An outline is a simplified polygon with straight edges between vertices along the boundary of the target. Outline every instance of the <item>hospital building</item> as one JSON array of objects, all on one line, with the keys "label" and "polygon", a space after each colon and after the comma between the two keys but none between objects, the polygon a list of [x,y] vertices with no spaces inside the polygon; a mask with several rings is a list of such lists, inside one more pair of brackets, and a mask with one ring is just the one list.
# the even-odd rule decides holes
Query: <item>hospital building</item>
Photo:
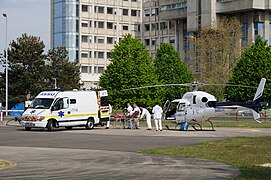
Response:
[{"label": "hospital building", "polygon": [[271,0],[51,0],[51,48],[55,48],[61,46],[65,46],[69,54],[69,60],[78,62],[80,66],[81,76],[81,80],[83,87],[87,89],[98,86],[99,77],[110,62],[110,52],[119,41],[128,33],[142,40],[149,50],[153,58],[155,57],[157,48],[163,43],[170,43],[182,54],[186,52],[185,39],[190,33],[195,33],[202,29],[210,28],[221,19],[224,17],[237,17],[242,24],[242,40],[253,42],[258,35],[271,42]]}]

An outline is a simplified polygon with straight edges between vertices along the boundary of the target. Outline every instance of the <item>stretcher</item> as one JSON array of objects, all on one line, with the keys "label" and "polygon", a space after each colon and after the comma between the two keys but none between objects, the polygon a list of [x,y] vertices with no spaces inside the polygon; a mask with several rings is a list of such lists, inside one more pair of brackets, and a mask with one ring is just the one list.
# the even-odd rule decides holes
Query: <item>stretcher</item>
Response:
[{"label": "stretcher", "polygon": [[130,123],[131,130],[132,128],[133,130],[133,126],[134,122],[138,122],[140,120],[138,119],[140,118],[129,115],[121,114],[123,115],[115,114],[114,113],[113,118],[114,118],[116,123],[119,122],[121,123],[121,128],[124,129],[128,128],[128,126],[126,127],[126,123],[128,125]]}]

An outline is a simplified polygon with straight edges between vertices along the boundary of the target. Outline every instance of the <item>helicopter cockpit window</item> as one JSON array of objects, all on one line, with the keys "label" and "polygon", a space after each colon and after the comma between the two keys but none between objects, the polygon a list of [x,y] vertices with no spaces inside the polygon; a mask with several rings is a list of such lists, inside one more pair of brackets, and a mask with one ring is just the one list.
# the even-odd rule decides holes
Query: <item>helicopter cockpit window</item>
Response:
[{"label": "helicopter cockpit window", "polygon": [[202,100],[203,104],[204,103],[208,102],[208,98],[207,97],[203,97]]},{"label": "helicopter cockpit window", "polygon": [[196,95],[194,95],[193,98],[193,104],[196,104]]},{"label": "helicopter cockpit window", "polygon": [[186,108],[186,104],[184,103],[180,103],[178,106],[178,111],[184,111]]}]

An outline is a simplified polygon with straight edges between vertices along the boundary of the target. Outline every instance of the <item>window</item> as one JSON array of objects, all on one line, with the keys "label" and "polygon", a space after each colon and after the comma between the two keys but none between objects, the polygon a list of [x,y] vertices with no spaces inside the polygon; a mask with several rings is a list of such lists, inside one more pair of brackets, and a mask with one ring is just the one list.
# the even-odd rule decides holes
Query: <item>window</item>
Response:
[{"label": "window", "polygon": [[89,58],[93,57],[92,56],[92,51],[89,51]]},{"label": "window", "polygon": [[70,104],[76,104],[76,99],[70,99]]},{"label": "window", "polygon": [[68,98],[62,98],[58,100],[54,105],[52,109],[54,111],[62,109],[67,109],[69,106],[68,101],[69,103],[68,99],[69,100]]},{"label": "window", "polygon": [[98,37],[98,43],[104,44],[104,38]]},{"label": "window", "polygon": [[82,42],[88,42],[88,36],[82,35],[81,38],[82,38]]},{"label": "window", "polygon": [[113,14],[113,8],[111,7],[107,7],[107,14]]},{"label": "window", "polygon": [[107,44],[113,44],[113,37],[107,37]]},{"label": "window", "polygon": [[104,7],[100,6],[96,6],[95,9],[95,13],[104,13]]},{"label": "window", "polygon": [[145,45],[148,45],[146,46],[150,45],[150,39],[145,39]]},{"label": "window", "polygon": [[171,36],[169,40],[170,45],[171,44],[175,44],[175,37],[173,36]]},{"label": "window", "polygon": [[137,0],[131,0],[131,2],[137,2]]},{"label": "window", "polygon": [[86,5],[82,5],[82,12],[88,12],[88,6]]},{"label": "window", "polygon": [[169,21],[169,27],[170,29],[175,28],[175,22]]},{"label": "window", "polygon": [[97,43],[104,44],[104,37],[99,36],[95,36],[94,41],[94,43]]},{"label": "window", "polygon": [[145,31],[150,31],[150,25],[149,24],[145,24],[144,27],[145,27]]},{"label": "window", "polygon": [[128,16],[128,14],[129,10],[127,9],[123,9],[122,12],[123,10],[123,14],[121,15]]},{"label": "window", "polygon": [[158,23],[152,23],[151,26],[152,27],[151,30],[153,31],[158,30]]},{"label": "window", "polygon": [[102,74],[104,70],[104,67],[99,67],[98,66],[94,67],[95,69],[95,73],[97,73]]},{"label": "window", "polygon": [[104,28],[104,22],[98,21],[98,28]]},{"label": "window", "polygon": [[123,26],[123,30],[128,30],[128,25],[124,24]]},{"label": "window", "polygon": [[111,52],[107,52],[107,59],[110,59],[111,57]]},{"label": "window", "polygon": [[153,16],[158,15],[158,8],[154,8],[156,9],[151,9],[151,15]]},{"label": "window", "polygon": [[137,16],[137,10],[131,10],[131,16]]},{"label": "window", "polygon": [[89,27],[92,27],[92,21],[89,21]]},{"label": "window", "polygon": [[88,58],[88,53],[86,52],[82,52],[81,54],[81,58]]},{"label": "window", "polygon": [[254,36],[254,40],[255,42],[258,36],[263,37],[264,37],[263,24],[262,22],[255,22],[254,25],[254,32],[255,38]]},{"label": "window", "polygon": [[151,45],[155,45],[156,44],[156,40],[154,39],[151,40]]},{"label": "window", "polygon": [[167,23],[165,22],[161,22],[160,25],[160,30],[163,30],[167,28]]},{"label": "window", "polygon": [[150,15],[150,9],[146,9],[148,10],[144,10],[144,13],[145,17],[151,16]]},{"label": "window", "polygon": [[132,24],[131,26],[131,30],[134,31],[139,31],[139,25],[137,24]]},{"label": "window", "polygon": [[82,22],[81,25],[83,27],[88,27],[88,22]]},{"label": "window", "polygon": [[107,22],[107,29],[113,29],[113,23],[111,22]]},{"label": "window", "polygon": [[104,69],[104,67],[98,67],[98,73],[101,74],[103,73]]},{"label": "window", "polygon": [[94,58],[98,58],[97,57],[102,59],[103,57],[104,59],[104,52],[97,52],[97,50],[94,54]]},{"label": "window", "polygon": [[248,41],[248,23],[243,23],[242,26],[242,45],[247,45]]},{"label": "window", "polygon": [[81,73],[88,73],[88,66],[81,66]]}]

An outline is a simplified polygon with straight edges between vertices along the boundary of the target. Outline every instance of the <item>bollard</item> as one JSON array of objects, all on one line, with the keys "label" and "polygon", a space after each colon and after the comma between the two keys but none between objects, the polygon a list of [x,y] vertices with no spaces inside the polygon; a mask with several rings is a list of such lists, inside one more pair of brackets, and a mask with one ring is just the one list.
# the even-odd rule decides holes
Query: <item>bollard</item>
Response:
[{"label": "bollard", "polygon": [[1,111],[1,120],[2,124],[4,120],[4,113],[5,112]]},{"label": "bollard", "polygon": [[238,122],[238,110],[236,113],[236,122]]}]

